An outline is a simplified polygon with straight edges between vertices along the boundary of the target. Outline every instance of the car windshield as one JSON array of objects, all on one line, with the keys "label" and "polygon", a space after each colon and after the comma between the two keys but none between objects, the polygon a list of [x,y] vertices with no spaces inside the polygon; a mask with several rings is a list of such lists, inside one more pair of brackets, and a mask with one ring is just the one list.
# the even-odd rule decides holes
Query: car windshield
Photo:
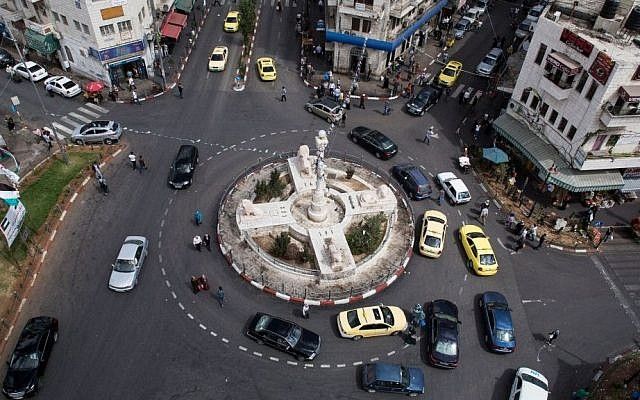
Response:
[{"label": "car windshield", "polygon": [[270,65],[264,65],[262,69],[264,73],[274,72],[274,67]]},{"label": "car windshield", "polygon": [[495,333],[497,341],[506,342],[510,342],[514,340],[514,335],[512,330],[509,330],[497,329]]},{"label": "car windshield", "polygon": [[461,199],[465,199],[470,198],[470,193],[468,192],[460,192],[458,196],[460,200]]},{"label": "car windshield", "polygon": [[211,61],[223,61],[224,59],[224,57],[222,53],[213,53],[211,56]]},{"label": "car windshield", "polygon": [[445,339],[441,339],[436,342],[435,348],[435,352],[449,356],[455,356],[457,353],[457,343],[451,340]]},{"label": "car windshield", "polygon": [[388,149],[392,148],[394,143],[388,138],[382,134],[381,133],[378,133],[374,134],[374,139],[379,143],[383,150],[384,149]]},{"label": "car windshield", "polygon": [[66,81],[68,82],[65,82],[62,86],[67,89],[70,89],[76,86],[74,82],[70,81]]},{"label": "car windshield", "polygon": [[17,370],[29,370],[34,369],[38,367],[38,357],[37,353],[33,353],[29,354],[21,355],[12,357],[10,364],[10,368]]},{"label": "car windshield", "polygon": [[348,323],[351,328],[355,328],[361,324],[359,320],[357,310],[352,310],[347,312],[347,319]]},{"label": "car windshield", "polygon": [[443,71],[443,73],[444,75],[452,77],[455,76],[456,71],[454,69],[450,68],[445,68]]},{"label": "car windshield", "polygon": [[226,20],[227,23],[233,23],[237,22],[237,18],[235,17],[227,17]]},{"label": "car windshield", "polygon": [[529,29],[530,24],[524,22],[519,24],[518,29],[524,31],[528,31]]},{"label": "car windshield", "polygon": [[114,270],[118,272],[133,272],[135,269],[135,261],[133,260],[117,260],[115,264],[114,265]]},{"label": "car windshield", "polygon": [[447,320],[452,322],[457,323],[457,319],[453,316],[443,313],[435,313],[434,316],[439,319]]},{"label": "car windshield", "polygon": [[479,256],[480,260],[480,264],[483,265],[494,265],[496,262],[495,256],[492,254],[483,254]]},{"label": "car windshield", "polygon": [[540,16],[541,14],[541,12],[537,10],[532,10],[529,12],[529,16],[530,16],[535,18]]},{"label": "car windshield", "polygon": [[401,374],[402,386],[406,388],[407,387],[409,387],[410,383],[410,375],[408,370],[406,367],[402,366],[401,369]]},{"label": "car windshield", "polygon": [[445,221],[442,219],[437,217],[431,216],[426,219],[430,222],[432,221],[443,225],[445,224]]},{"label": "car windshield", "polygon": [[425,245],[430,247],[439,248],[441,244],[441,239],[437,237],[428,235],[425,239]]},{"label": "car windshield", "polygon": [[545,390],[546,391],[548,391],[548,386],[546,383],[539,379],[535,377],[528,374],[522,374],[522,378],[523,380],[531,383]]},{"label": "car windshield", "polygon": [[292,346],[296,344],[299,340],[302,334],[302,330],[301,328],[297,326],[293,326],[287,337],[287,342],[291,344]]},{"label": "car windshield", "polygon": [[381,307],[381,310],[383,315],[383,319],[386,324],[390,325],[394,325],[394,319],[392,311],[387,307]]},{"label": "car windshield", "polygon": [[180,173],[186,173],[190,172],[191,168],[191,167],[189,163],[177,163],[175,169],[176,167],[176,171]]},{"label": "car windshield", "polygon": [[496,59],[488,56],[483,59],[483,63],[489,65],[495,65],[496,61]]},{"label": "car windshield", "polygon": [[481,232],[469,232],[467,235],[468,237],[472,239],[479,238],[485,238],[486,236]]},{"label": "car windshield", "polygon": [[466,27],[466,24],[458,23],[457,25],[456,23],[455,30],[461,31],[464,31]]},{"label": "car windshield", "polygon": [[430,95],[430,92],[428,91],[422,91],[424,92],[420,92],[418,96],[416,98],[417,101],[424,102],[429,99]]},{"label": "car windshield", "polygon": [[29,71],[33,73],[38,71],[42,69],[41,68],[39,65],[34,65],[30,67],[29,66]]}]

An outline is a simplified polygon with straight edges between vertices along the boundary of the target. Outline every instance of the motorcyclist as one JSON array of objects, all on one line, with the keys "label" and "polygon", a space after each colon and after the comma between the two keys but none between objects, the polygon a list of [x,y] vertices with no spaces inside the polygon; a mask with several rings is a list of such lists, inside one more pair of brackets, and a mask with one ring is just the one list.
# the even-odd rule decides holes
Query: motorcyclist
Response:
[{"label": "motorcyclist", "polygon": [[276,11],[279,11],[277,12],[281,11],[281,0],[278,0],[276,4]]}]

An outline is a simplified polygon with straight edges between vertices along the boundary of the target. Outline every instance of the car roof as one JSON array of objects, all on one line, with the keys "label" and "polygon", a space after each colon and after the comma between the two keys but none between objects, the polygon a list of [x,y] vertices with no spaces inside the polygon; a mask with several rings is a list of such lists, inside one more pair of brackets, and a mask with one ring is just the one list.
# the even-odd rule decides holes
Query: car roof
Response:
[{"label": "car roof", "polygon": [[487,55],[492,55],[496,57],[496,58],[500,56],[503,52],[503,50],[497,47],[493,47]]},{"label": "car roof", "polygon": [[36,348],[39,340],[43,332],[50,328],[53,318],[45,316],[40,316],[29,319],[25,325],[15,348],[14,353],[21,353],[19,354],[32,353]]},{"label": "car roof", "polygon": [[358,309],[357,308],[359,316],[363,319],[365,323],[370,323],[376,321],[383,321],[383,317],[381,309],[379,306],[371,306],[367,307],[363,307]]},{"label": "car roof", "polygon": [[446,66],[446,67],[461,68],[463,64],[461,62],[457,61],[449,61]]},{"label": "car roof", "polygon": [[231,17],[236,16],[236,18],[239,14],[239,11],[233,10],[234,11],[229,11],[227,15],[227,17]]},{"label": "car roof", "polygon": [[215,46],[212,52],[214,53],[218,52],[222,52],[229,49],[225,46]]},{"label": "car roof", "polygon": [[383,363],[377,363],[371,364],[374,368],[376,379],[393,382],[401,382],[402,376],[402,371],[401,366],[397,364]]},{"label": "car roof", "polygon": [[471,21],[465,18],[463,18],[459,20],[457,24],[462,24],[466,25],[471,24]]},{"label": "car roof", "polygon": [[448,171],[446,172],[442,172],[437,174],[438,181],[439,180],[443,182],[452,179],[457,179],[457,178],[453,172]]},{"label": "car roof", "polygon": [[442,313],[455,316],[457,319],[458,313],[458,309],[456,305],[452,302],[448,300],[444,299],[437,299],[432,302],[432,309],[434,313]]},{"label": "car roof", "polygon": [[190,157],[196,150],[197,152],[197,147],[193,145],[181,145],[177,153],[176,158],[177,159],[182,159]]},{"label": "car roof", "polygon": [[[530,382],[523,380],[521,389],[520,394],[520,399],[535,400],[546,400],[548,396],[548,392],[542,388]],[[546,378],[540,373],[534,370],[524,367],[520,367],[517,372],[517,375],[529,375],[544,382],[548,387],[548,382]]]},{"label": "car roof", "polygon": [[[444,232],[444,225],[446,224],[447,220],[446,216],[442,213],[438,211],[434,210],[426,210],[422,218],[428,222],[427,227],[427,233],[434,233],[440,235]],[[444,221],[444,223],[438,222],[430,218],[436,218],[440,219]]]},{"label": "car roof", "polygon": [[462,179],[457,178],[448,181],[451,185],[457,192],[468,191],[468,189],[462,180]]},{"label": "car roof", "polygon": [[266,328],[269,331],[277,334],[281,336],[286,337],[291,329],[295,324],[289,321],[267,314],[259,313],[258,321],[262,316],[266,316],[269,318],[269,322]]},{"label": "car roof", "polygon": [[117,258],[120,260],[134,260],[136,255],[136,252],[138,248],[138,244],[128,243],[124,243],[121,248]]},{"label": "car roof", "polygon": [[496,327],[500,329],[509,330],[513,329],[513,324],[510,311],[502,309],[493,309],[493,314],[495,319]]}]

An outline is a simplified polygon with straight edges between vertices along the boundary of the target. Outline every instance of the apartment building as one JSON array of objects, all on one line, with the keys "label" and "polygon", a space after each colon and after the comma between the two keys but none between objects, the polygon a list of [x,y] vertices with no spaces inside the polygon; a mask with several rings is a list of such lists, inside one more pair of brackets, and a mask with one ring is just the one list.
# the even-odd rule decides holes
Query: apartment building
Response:
[{"label": "apartment building", "polygon": [[[640,189],[640,110],[640,40],[640,7],[629,4],[624,8],[616,1],[600,1],[600,14],[594,14],[584,7],[578,13],[572,4],[555,3],[548,7],[538,22],[506,112],[495,121],[494,127],[534,165],[540,179],[551,185],[575,193],[618,189],[633,191]],[[590,5],[595,8],[593,0]]]}]

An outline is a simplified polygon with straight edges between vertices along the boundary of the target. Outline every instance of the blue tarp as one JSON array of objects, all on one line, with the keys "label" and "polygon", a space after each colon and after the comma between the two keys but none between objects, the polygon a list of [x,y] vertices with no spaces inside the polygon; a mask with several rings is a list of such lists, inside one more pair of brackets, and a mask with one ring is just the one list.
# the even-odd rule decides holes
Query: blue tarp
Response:
[{"label": "blue tarp", "polygon": [[[424,14],[421,18],[408,28],[399,34],[397,38],[392,42],[385,41],[374,39],[367,39],[366,46],[368,48],[390,52],[398,47],[424,24],[443,9],[447,4],[449,0],[440,0],[437,4]],[[360,36],[354,36],[327,30],[326,33],[326,42],[335,42],[349,44],[359,47],[364,47],[365,38]]]}]

